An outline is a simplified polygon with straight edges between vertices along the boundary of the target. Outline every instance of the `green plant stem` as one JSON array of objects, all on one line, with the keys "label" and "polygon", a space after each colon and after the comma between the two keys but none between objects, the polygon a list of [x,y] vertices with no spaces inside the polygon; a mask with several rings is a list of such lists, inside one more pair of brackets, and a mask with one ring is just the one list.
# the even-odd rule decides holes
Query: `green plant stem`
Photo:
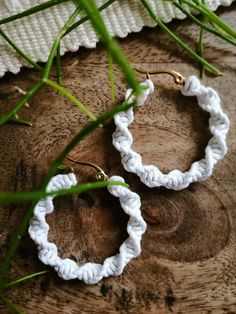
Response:
[{"label": "green plant stem", "polygon": [[17,279],[10,282],[5,283],[3,286],[4,290],[6,288],[8,288],[17,284],[19,284],[27,280],[31,279],[35,277],[40,276],[49,272],[50,271],[46,270],[44,271],[38,272],[28,275],[25,276]]},{"label": "green plant stem", "polygon": [[[204,34],[204,29],[202,28],[200,28],[199,38],[198,45],[198,52],[201,57],[204,58],[204,40],[203,42]],[[199,63],[200,73],[200,78],[203,78],[205,70],[204,64],[201,62]]]},{"label": "green plant stem", "polygon": [[46,192],[45,190],[31,191],[27,192],[23,191],[19,192],[0,192],[0,203],[9,203],[9,199],[13,202],[17,202],[36,201],[40,199],[43,199],[48,196],[52,196],[54,197],[59,196],[70,195],[76,193],[80,193],[94,189],[102,188],[106,187],[110,185],[119,185],[127,187],[127,184],[122,183],[117,181],[105,181],[103,182],[90,182],[83,184],[78,185],[73,187],[69,189],[63,189],[56,192]]},{"label": "green plant stem", "polygon": [[19,48],[18,48],[6,33],[0,28],[0,34],[14,50],[29,64],[35,68],[39,70],[41,70],[43,69],[28,56]]},{"label": "green plant stem", "polygon": [[[58,156],[54,161],[42,186],[42,190],[44,190],[51,177],[56,173],[58,167],[63,161],[66,155],[68,155],[71,150],[82,140],[90,133],[106,121],[111,118],[117,113],[121,111],[127,110],[135,104],[127,104],[127,101],[121,105],[117,106],[111,110],[98,117],[96,121],[92,121],[77,134],[68,144],[65,148]],[[29,221],[32,216],[33,211],[36,204],[36,202],[33,202],[29,209],[28,209],[18,225],[16,232],[12,238],[10,242],[9,247],[3,259],[0,269],[0,289],[3,282],[3,280],[9,268],[11,259],[13,256],[17,248],[24,233],[28,226]]]},{"label": "green plant stem", "polygon": [[[60,44],[60,42],[61,38],[65,36],[71,25],[80,12],[80,7],[78,6],[74,12],[72,14],[59,33],[54,41],[54,42],[49,55],[48,60],[43,72],[43,78],[32,86],[30,90],[27,93],[10,112],[1,116],[0,117],[0,126],[12,119],[14,119],[15,114],[17,114],[24,106],[28,101],[30,99],[41,89],[44,84],[44,79],[48,79],[51,69],[54,57]],[[100,7],[100,11],[104,9],[114,1],[109,1]],[[83,17],[76,25],[80,25],[78,23],[82,24],[85,20]],[[85,18],[88,19],[88,17]]]},{"label": "green plant stem", "polygon": [[94,28],[107,48],[113,59],[120,67],[124,74],[127,83],[135,92],[140,93],[140,87],[135,73],[133,69],[117,43],[110,35],[106,27],[98,9],[94,0],[80,0],[79,2],[81,6],[84,10],[89,18]]},{"label": "green plant stem", "polygon": [[210,72],[217,76],[222,74],[218,69],[213,66],[204,59],[202,58],[196,53],[178,37],[157,17],[156,16],[149,5],[146,0],[140,0],[143,5],[151,17],[162,30],[176,43],[182,48],[189,52],[189,54],[200,62],[202,62],[208,70]]},{"label": "green plant stem", "polygon": [[111,98],[113,104],[115,101],[115,80],[114,76],[113,59],[109,52],[108,54],[109,70],[109,74],[111,90]]},{"label": "green plant stem", "polygon": [[54,6],[59,4],[60,3],[67,2],[70,0],[51,0],[35,6],[29,9],[11,16],[5,18],[1,20],[0,21],[0,25],[8,23],[24,17],[29,16],[36,13]]},{"label": "green plant stem", "polygon": [[103,124],[104,122],[110,118],[111,118],[118,112],[126,110],[135,104],[127,104],[127,100],[122,104],[118,106],[117,106],[110,111],[106,112],[99,117],[98,116],[97,120],[91,122],[84,128],[72,139],[61,153],[54,161],[48,173],[46,180],[47,183],[53,175],[54,175],[57,170],[58,166],[62,163],[66,155],[68,155],[71,150],[85,137],[96,128]]},{"label": "green plant stem", "polygon": [[32,86],[32,87],[22,98],[19,102],[12,110],[5,114],[1,116],[0,117],[0,126],[2,125],[11,119],[18,113],[20,109],[24,107],[27,102],[41,89],[44,83],[40,80]]},{"label": "green plant stem", "polygon": [[21,119],[19,118],[13,117],[8,121],[15,123],[26,126],[32,126],[32,122]]},{"label": "green plant stem", "polygon": [[[89,20],[89,18],[90,17],[86,16],[82,18],[77,22],[76,22],[68,28],[63,37],[72,31],[80,25]],[[114,2],[118,0],[109,0],[106,2],[97,9],[101,12],[109,6]]]},{"label": "green plant stem", "polygon": [[58,45],[59,45],[61,37],[65,34],[64,33],[74,20],[78,14],[80,10],[77,6],[77,8],[72,14],[59,33],[56,38],[53,45],[48,58],[48,61],[43,71],[43,78],[36,82],[27,93],[27,94],[22,97],[22,98],[14,108],[6,114],[0,116],[0,126],[7,122],[18,113],[33,96],[41,89],[44,84],[44,80],[48,79],[51,69],[54,57],[56,53]]},{"label": "green plant stem", "polygon": [[68,20],[64,25],[56,37],[53,44],[49,55],[48,60],[44,69],[43,74],[43,78],[46,79],[48,78],[50,73],[54,57],[55,57],[61,39],[64,35],[69,26],[70,26],[78,15],[80,11],[80,7],[77,7]]},{"label": "green plant stem", "polygon": [[20,314],[24,314],[24,312],[16,305],[9,299],[2,294],[0,292],[0,298],[2,301],[4,303],[13,310],[14,310],[15,313]]},{"label": "green plant stem", "polygon": [[204,29],[210,33],[211,33],[220,38],[226,41],[235,46],[236,44],[236,42],[234,41],[225,34],[222,34],[219,30],[215,30],[215,29],[209,27],[203,23],[197,18],[189,12],[182,7],[178,2],[174,1],[172,3],[190,19],[193,23],[197,25],[203,29]]},{"label": "green plant stem", "polygon": [[206,5],[195,2],[185,1],[187,0],[181,0],[181,2],[186,4],[193,8],[195,10],[201,13],[206,17],[217,25],[234,39],[236,39],[236,31],[233,29],[228,25],[212,11],[208,9]]},{"label": "green plant stem", "polygon": [[19,102],[12,110],[7,113],[0,116],[0,126],[9,121],[13,121],[22,124],[29,126],[32,126],[31,122],[26,121],[21,119],[17,119],[15,116],[25,105],[43,86],[45,84],[46,84],[54,88],[71,101],[86,115],[92,120],[96,120],[96,116],[81,102],[75,97],[67,90],[61,86],[54,82],[48,79],[44,79],[39,81],[35,84],[33,86],[22,98]]},{"label": "green plant stem", "polygon": [[63,87],[59,85],[53,81],[48,79],[43,79],[43,82],[48,85],[52,87],[58,91],[60,93],[66,97],[74,103],[81,111],[83,113],[87,116],[92,120],[96,120],[96,116],[81,102],[75,97],[67,90]]},{"label": "green plant stem", "polygon": [[[199,37],[198,44],[198,53],[203,59],[204,57],[204,28],[200,27]],[[200,78],[204,78],[203,77],[205,73],[205,69],[204,64],[203,65],[200,61],[199,66],[200,74]],[[204,15],[203,18],[203,24],[206,20],[205,16]],[[204,0],[200,0],[203,4],[204,4]]]},{"label": "green plant stem", "polygon": [[60,49],[60,41],[57,48],[56,61],[56,72],[57,84],[60,85],[61,77],[61,64]]}]

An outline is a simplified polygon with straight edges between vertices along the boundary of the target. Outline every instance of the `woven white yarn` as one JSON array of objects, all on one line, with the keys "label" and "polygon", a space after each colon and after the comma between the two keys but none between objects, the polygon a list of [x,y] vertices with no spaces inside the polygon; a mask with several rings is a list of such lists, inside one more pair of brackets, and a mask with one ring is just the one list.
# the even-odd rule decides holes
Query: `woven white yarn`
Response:
[{"label": "woven white yarn", "polygon": [[[158,187],[163,186],[169,189],[180,190],[186,188],[193,182],[206,179],[212,174],[215,164],[227,154],[226,136],[229,129],[229,120],[227,116],[223,111],[220,105],[220,99],[217,92],[212,88],[203,86],[196,76],[189,76],[186,80],[184,85],[181,90],[182,94],[186,96],[196,96],[198,101],[199,106],[210,114],[209,124],[210,130],[213,136],[209,141],[205,150],[205,157],[198,161],[194,162],[189,170],[185,172],[174,170],[166,174],[162,173],[156,166],[150,165],[143,165],[141,156],[131,148],[133,142],[133,138],[128,126],[133,122],[134,118],[133,108],[128,109],[126,112],[120,112],[115,115],[114,120],[116,126],[116,130],[113,134],[113,144],[117,150],[121,153],[122,164],[127,171],[137,174],[143,183],[149,187]],[[143,105],[147,98],[154,90],[154,86],[151,80],[149,79],[140,85],[146,86],[137,102],[139,106]],[[134,96],[129,97],[133,90],[128,89],[125,98],[131,104],[134,100]]]},{"label": "woven white yarn", "polygon": [[[37,203],[34,210],[34,214],[30,222],[29,231],[30,236],[38,246],[39,254],[39,258],[43,263],[54,267],[60,277],[66,280],[75,279],[83,280],[85,283],[94,284],[101,280],[103,277],[114,276],[118,276],[122,273],[124,268],[130,260],[136,257],[140,254],[141,250],[140,244],[142,236],[146,229],[146,224],[141,216],[140,207],[141,205],[139,196],[136,193],[132,192],[126,187],[113,185],[108,186],[108,190],[113,196],[118,197],[124,212],[130,216],[127,226],[127,232],[129,236],[120,247],[118,255],[106,258],[103,264],[93,263],[87,263],[83,265],[79,265],[74,261],[68,258],[63,259],[58,256],[58,251],[57,246],[53,243],[48,242],[48,236],[49,226],[45,219],[45,215],[52,213],[54,209],[52,196],[47,197]],[[64,189],[68,189],[77,184],[77,180],[73,172],[68,174],[57,175],[50,180],[47,187],[47,192],[54,192]],[[118,176],[113,176],[108,180],[124,182],[124,179]]]},{"label": "woven white yarn", "polygon": [[[52,43],[54,39],[75,8],[74,2],[70,1],[55,6],[51,8],[6,24],[1,26],[2,28],[20,49],[28,55],[35,61],[40,61],[44,62],[47,60]],[[117,0],[102,12],[103,19],[111,35],[124,38],[131,32],[138,32],[145,26],[152,26],[156,25],[146,12],[139,0]],[[62,40],[61,47],[61,56],[67,51],[77,51],[81,45],[88,48],[94,48],[99,40],[90,23],[86,22],[68,35]],[[3,38],[0,37],[0,78],[7,71],[18,73],[21,66],[26,64],[6,42]],[[185,15],[168,1],[162,0],[147,0],[155,13],[163,22],[167,23],[175,18],[180,19],[184,19]],[[6,17],[20,12],[47,1],[48,0],[0,0],[0,20]],[[212,10],[216,10],[219,5],[229,6],[234,0],[205,0],[206,5]],[[97,5],[100,6],[106,2],[106,0],[97,0]],[[185,10],[189,10],[187,5]]]}]

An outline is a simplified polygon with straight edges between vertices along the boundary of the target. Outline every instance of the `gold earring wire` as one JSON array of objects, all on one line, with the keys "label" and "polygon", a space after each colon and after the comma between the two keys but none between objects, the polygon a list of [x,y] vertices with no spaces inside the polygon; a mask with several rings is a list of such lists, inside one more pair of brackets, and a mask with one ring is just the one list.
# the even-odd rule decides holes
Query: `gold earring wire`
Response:
[{"label": "gold earring wire", "polygon": [[94,168],[96,171],[96,179],[99,181],[104,181],[108,180],[108,177],[105,173],[101,168],[94,164],[89,162],[79,161],[73,159],[67,156],[65,158],[70,161],[76,164],[88,166]]},{"label": "gold earring wire", "polygon": [[177,72],[173,70],[168,70],[150,71],[145,71],[141,69],[134,68],[137,72],[146,74],[147,78],[150,79],[150,75],[166,74],[171,75],[174,79],[175,83],[180,85],[184,85],[185,81],[185,77],[178,72]]}]

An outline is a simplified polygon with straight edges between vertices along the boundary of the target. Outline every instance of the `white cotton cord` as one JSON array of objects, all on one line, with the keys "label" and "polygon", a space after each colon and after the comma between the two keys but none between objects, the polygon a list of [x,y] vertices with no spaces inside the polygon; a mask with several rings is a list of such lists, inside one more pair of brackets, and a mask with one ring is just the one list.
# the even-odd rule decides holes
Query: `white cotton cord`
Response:
[{"label": "white cotton cord", "polygon": [[22,7],[19,1],[20,0],[4,0],[4,2],[6,6],[11,13],[16,12],[20,9],[22,9]]},{"label": "white cotton cord", "polygon": [[[108,191],[114,196],[119,198],[121,206],[125,213],[130,216],[127,226],[127,231],[129,236],[127,240],[120,246],[119,253],[114,256],[108,257],[102,264],[94,263],[87,263],[83,265],[78,264],[69,258],[63,259],[59,257],[57,246],[53,243],[48,242],[48,238],[49,226],[46,221],[45,216],[53,212],[54,209],[52,196],[47,197],[36,204],[33,216],[30,222],[29,233],[34,242],[37,244],[39,252],[38,257],[44,264],[52,266],[56,271],[60,277],[66,280],[75,279],[81,280],[88,284],[94,284],[101,280],[102,278],[110,276],[118,276],[122,273],[124,268],[130,260],[138,256],[141,251],[141,239],[146,229],[146,224],[141,215],[140,208],[141,204],[139,196],[136,193],[132,192],[126,187],[112,185],[108,187]],[[53,192],[70,188],[78,184],[74,173],[57,175],[50,180],[47,187],[47,192]],[[124,179],[118,176],[113,176],[108,180],[124,182]]]},{"label": "white cotton cord", "polygon": [[[227,152],[226,137],[230,125],[228,117],[223,111],[220,104],[220,99],[217,92],[212,88],[203,86],[196,76],[189,76],[181,90],[182,94],[186,96],[196,96],[198,101],[199,106],[210,114],[209,125],[212,136],[207,145],[204,158],[193,163],[191,167],[188,171],[182,172],[178,170],[174,170],[166,174],[162,173],[158,167],[151,165],[143,165],[141,156],[131,148],[133,142],[133,138],[128,126],[133,122],[134,118],[133,107],[124,112],[120,112],[115,115],[114,120],[116,126],[116,130],[113,134],[113,144],[117,150],[121,153],[121,159],[125,170],[136,174],[140,177],[141,181],[149,187],[158,187],[163,186],[169,189],[180,190],[188,187],[191,183],[205,179],[212,175],[215,164],[224,157]],[[138,105],[143,105],[149,95],[155,90],[151,80],[146,80],[142,85],[147,87],[137,101]],[[126,93],[126,100],[132,91],[130,88]],[[131,103],[135,96],[133,96],[127,101]]]},{"label": "white cotton cord", "polygon": [[[54,39],[75,9],[75,3],[72,1],[67,1],[40,12],[14,21],[1,26],[1,27],[21,50],[31,57],[35,62],[46,62],[52,46]],[[144,26],[156,27],[156,23],[151,19],[149,15],[141,4],[139,0],[128,0],[126,1],[116,1],[106,8],[101,14],[108,30],[112,37],[126,37],[129,33],[136,32],[140,32]],[[67,51],[76,51],[82,46],[88,48],[95,48],[99,39],[90,22],[85,22],[62,39],[60,52],[62,56]],[[22,65],[29,66],[13,49],[9,49],[8,43],[4,40],[0,38],[0,78],[7,71],[18,73]],[[187,16],[171,3],[164,0],[148,0],[149,5],[151,6],[155,15],[166,24],[176,18],[182,20]],[[9,16],[23,11],[45,2],[47,0],[0,0],[0,20]],[[211,10],[216,10],[219,5],[229,6],[234,0],[205,0],[205,5]],[[107,0],[96,0],[97,6],[104,4]],[[186,6],[185,10],[189,11],[190,7]]]}]

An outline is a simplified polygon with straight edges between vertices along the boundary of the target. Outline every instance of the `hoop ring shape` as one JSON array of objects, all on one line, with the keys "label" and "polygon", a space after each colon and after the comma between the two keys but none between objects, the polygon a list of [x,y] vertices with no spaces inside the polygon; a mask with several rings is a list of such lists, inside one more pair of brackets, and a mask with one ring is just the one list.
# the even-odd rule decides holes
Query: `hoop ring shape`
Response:
[{"label": "hoop ring shape", "polygon": [[[132,135],[128,128],[134,119],[134,115],[132,106],[126,111],[117,113],[114,117],[114,121],[116,126],[116,130],[113,134],[113,144],[117,150],[121,153],[121,161],[126,171],[137,174],[140,178],[142,182],[150,188],[163,186],[169,189],[180,190],[185,188],[194,182],[206,179],[212,174],[215,164],[224,157],[227,152],[226,138],[229,128],[229,120],[227,116],[223,111],[220,104],[220,99],[217,92],[212,88],[203,86],[196,76],[189,76],[186,80],[184,85],[181,90],[182,94],[186,96],[196,96],[199,106],[204,110],[210,114],[209,122],[210,132],[213,135],[209,141],[205,150],[205,157],[202,159],[193,163],[188,171],[182,172],[178,170],[174,170],[166,174],[162,173],[158,167],[151,165],[143,165],[141,156],[131,148],[133,141]],[[136,101],[138,106],[143,105],[147,98],[154,90],[154,86],[151,80],[149,79],[144,82],[140,85],[146,87]],[[136,96],[132,95],[132,89],[128,89],[124,98],[130,103],[134,102]]]},{"label": "hoop ring shape", "polygon": [[[124,268],[130,260],[139,255],[141,251],[141,247],[140,245],[142,236],[146,229],[146,224],[141,216],[140,207],[141,205],[139,196],[125,187],[116,185],[108,185],[108,190],[113,196],[118,197],[124,212],[130,216],[127,226],[127,231],[129,235],[128,239],[120,246],[118,255],[106,258],[103,264],[93,263],[87,263],[83,265],[78,265],[76,262],[69,258],[63,259],[58,256],[58,251],[57,246],[53,243],[48,242],[48,236],[49,226],[45,219],[45,215],[52,213],[54,209],[53,202],[53,197],[49,196],[39,201],[34,208],[34,214],[30,222],[29,233],[34,242],[37,244],[39,252],[39,259],[45,264],[52,266],[56,271],[60,277],[66,280],[75,279],[83,280],[85,283],[94,284],[101,280],[103,277],[114,276],[118,276],[122,273]],[[48,184],[46,191],[49,192],[55,192],[64,189],[68,189],[77,184],[77,180],[73,172],[68,174],[57,175],[52,178]],[[108,180],[124,182],[124,179],[118,176],[113,176]]]}]

